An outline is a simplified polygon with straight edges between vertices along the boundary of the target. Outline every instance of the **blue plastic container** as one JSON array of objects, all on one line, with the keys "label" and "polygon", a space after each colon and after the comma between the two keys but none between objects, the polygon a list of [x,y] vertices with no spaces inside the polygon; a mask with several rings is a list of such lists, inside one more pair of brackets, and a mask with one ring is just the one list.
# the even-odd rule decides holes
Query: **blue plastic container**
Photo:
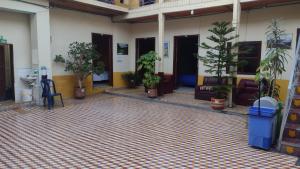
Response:
[{"label": "blue plastic container", "polygon": [[273,132],[275,128],[276,116],[276,110],[274,109],[261,107],[259,113],[259,108],[257,107],[251,107],[249,108],[248,129],[248,144],[251,146],[259,148],[266,149],[266,150],[271,148],[273,141]]}]

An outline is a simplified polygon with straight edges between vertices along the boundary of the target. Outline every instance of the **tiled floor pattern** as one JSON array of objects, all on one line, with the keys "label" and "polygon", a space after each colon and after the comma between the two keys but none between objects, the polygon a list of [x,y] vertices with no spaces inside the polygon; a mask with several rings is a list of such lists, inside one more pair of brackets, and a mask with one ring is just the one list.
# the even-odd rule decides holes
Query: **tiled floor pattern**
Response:
[{"label": "tiled floor pattern", "polygon": [[[201,108],[210,109],[210,103],[211,102],[202,100],[194,99],[194,89],[192,88],[188,88],[184,87],[186,88],[180,88],[177,90],[170,94],[166,94],[162,96],[155,99],[157,101],[162,101],[162,102],[178,104]],[[119,94],[123,96],[128,96],[138,98],[147,98],[146,94],[144,91],[144,87],[139,87],[135,89],[117,89],[119,90],[113,89],[106,91],[113,94]],[[240,114],[245,115],[248,113],[248,107],[236,105],[232,108],[228,108],[224,111],[232,112],[236,114]]]},{"label": "tiled floor pattern", "polygon": [[0,101],[0,112],[3,111],[9,110],[12,109],[19,109],[25,107],[29,107],[35,104],[33,102],[21,103],[15,103],[14,101],[10,100],[7,101]]},{"label": "tiled floor pattern", "polygon": [[202,110],[140,100],[103,94],[69,104],[63,108],[58,107],[50,111],[38,107],[24,108],[25,113],[21,113],[11,110],[0,113],[0,168],[121,168],[234,168],[296,168],[294,165],[297,159],[287,155],[250,148],[247,144],[247,130],[245,126],[246,118],[244,117],[215,113]]}]

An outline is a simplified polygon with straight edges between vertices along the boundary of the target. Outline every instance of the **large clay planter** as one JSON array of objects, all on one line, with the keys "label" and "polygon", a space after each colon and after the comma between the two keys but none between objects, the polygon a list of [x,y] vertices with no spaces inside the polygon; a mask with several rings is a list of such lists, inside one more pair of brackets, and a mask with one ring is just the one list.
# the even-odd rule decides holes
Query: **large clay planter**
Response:
[{"label": "large clay planter", "polygon": [[227,100],[223,99],[219,99],[211,98],[211,105],[212,109],[217,110],[224,110],[225,108],[225,101]]},{"label": "large clay planter", "polygon": [[147,93],[149,98],[156,98],[158,95],[156,87],[155,89],[149,89],[151,88],[147,89]]},{"label": "large clay planter", "polygon": [[79,87],[75,88],[74,93],[75,98],[80,99],[84,99],[86,95],[85,90],[85,88],[77,88]]}]

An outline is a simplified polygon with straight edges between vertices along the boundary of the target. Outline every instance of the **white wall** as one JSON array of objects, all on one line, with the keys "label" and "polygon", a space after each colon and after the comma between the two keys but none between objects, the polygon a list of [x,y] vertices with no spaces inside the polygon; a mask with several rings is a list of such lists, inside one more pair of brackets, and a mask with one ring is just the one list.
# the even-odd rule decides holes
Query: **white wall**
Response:
[{"label": "white wall", "polygon": [[[226,20],[230,21],[231,17],[230,13],[219,15],[214,15],[206,17],[198,17],[182,19],[167,20],[165,24],[165,41],[169,43],[169,57],[164,59],[164,72],[171,74],[173,73],[173,58],[174,40],[174,36],[187,35],[199,35],[201,41],[205,40],[208,35],[208,31],[207,31],[211,24],[215,21],[222,20]],[[138,24],[132,24],[131,27],[132,32],[131,33],[131,45],[129,45],[134,47],[130,52],[131,56],[135,56],[135,38],[156,37],[156,50],[158,50],[158,23],[140,23]],[[131,62],[131,67],[133,71],[134,69],[135,61],[135,57],[132,57]],[[203,74],[204,70],[200,63],[199,68],[199,74]]]},{"label": "white wall", "polygon": [[20,80],[20,76],[26,75],[31,69],[31,62],[30,29],[30,20],[29,15],[19,13],[4,11],[0,11],[0,35],[3,35],[7,40],[9,44],[13,44],[14,64],[15,88],[15,92],[16,102],[20,101],[21,97],[21,89],[25,87]]},{"label": "white wall", "polygon": [[[284,29],[289,33],[293,33],[293,38],[292,49],[288,51],[292,57],[293,53],[296,43],[296,31],[300,26],[300,10],[299,12],[300,5],[290,5],[292,6],[287,6],[268,8],[253,10],[247,12],[243,12],[241,18],[240,37],[240,41],[262,41],[262,56],[263,58],[266,48],[266,39],[265,34],[267,26],[268,26],[273,18],[282,18],[281,24],[283,29]],[[221,14],[183,19],[170,20],[166,21],[165,36],[165,41],[170,42],[169,57],[164,59],[164,71],[167,73],[173,73],[173,52],[174,36],[181,35],[189,35],[200,34],[200,42],[207,42],[206,38],[209,34],[208,30],[213,22],[218,21],[232,21],[232,13],[225,13]],[[133,48],[130,51],[131,58],[130,63],[131,69],[134,70],[135,60],[135,38],[152,37],[156,37],[156,49],[158,49],[157,45],[158,41],[158,27],[157,23],[142,23],[138,24],[131,24],[131,41],[130,45]],[[291,66],[286,66],[287,70],[288,71],[283,74],[282,79],[289,79],[289,75],[291,70]],[[200,61],[199,64],[199,74],[203,75],[205,69]],[[206,53],[200,49],[199,52],[203,56]],[[292,65],[292,58],[289,58],[289,65]],[[245,75],[238,75],[243,77],[247,75]]]},{"label": "white wall", "polygon": [[258,10],[254,10],[247,12],[242,12],[241,22],[240,41],[262,41],[262,56],[264,56],[266,49],[266,37],[265,35],[266,29],[270,24],[272,20],[276,18],[281,20],[280,24],[281,28],[286,30],[286,33],[291,33],[293,36],[292,45],[292,49],[288,50],[291,57],[288,57],[289,63],[286,67],[287,71],[282,75],[281,79],[289,80],[290,74],[292,69],[293,63],[292,57],[294,56],[295,46],[296,46],[297,28],[300,28],[300,10],[299,12],[300,5],[291,5],[287,6],[268,8]]},{"label": "white wall", "polygon": [[[113,35],[113,66],[114,72],[125,72],[129,70],[129,61],[127,57],[121,56],[117,56],[117,43],[129,43],[130,36],[128,24],[112,23],[109,17],[102,16],[67,10],[56,8],[50,10],[51,44],[51,55],[54,60],[55,55],[60,54],[66,56],[68,49],[69,44],[75,41],[84,42],[92,42],[92,33],[106,34]],[[71,74],[68,72],[64,72],[64,67],[61,65],[53,62],[53,75],[62,75]],[[129,50],[131,47],[129,45]]]}]

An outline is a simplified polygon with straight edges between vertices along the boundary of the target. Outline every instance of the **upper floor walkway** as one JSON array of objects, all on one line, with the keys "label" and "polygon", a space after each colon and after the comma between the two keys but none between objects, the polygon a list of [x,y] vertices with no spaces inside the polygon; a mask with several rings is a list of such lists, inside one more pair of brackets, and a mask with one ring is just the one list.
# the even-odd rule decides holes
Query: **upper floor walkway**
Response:
[{"label": "upper floor walkway", "polygon": [[[118,22],[139,22],[156,21],[159,13],[165,14],[167,19],[170,18],[179,18],[183,17],[208,15],[212,14],[228,12],[232,12],[233,8],[233,4],[235,0],[70,0],[49,0],[51,6],[53,6],[77,10],[97,14],[104,15],[112,17],[113,21]],[[299,0],[239,0],[243,11],[244,10],[274,6],[295,3]]]}]

